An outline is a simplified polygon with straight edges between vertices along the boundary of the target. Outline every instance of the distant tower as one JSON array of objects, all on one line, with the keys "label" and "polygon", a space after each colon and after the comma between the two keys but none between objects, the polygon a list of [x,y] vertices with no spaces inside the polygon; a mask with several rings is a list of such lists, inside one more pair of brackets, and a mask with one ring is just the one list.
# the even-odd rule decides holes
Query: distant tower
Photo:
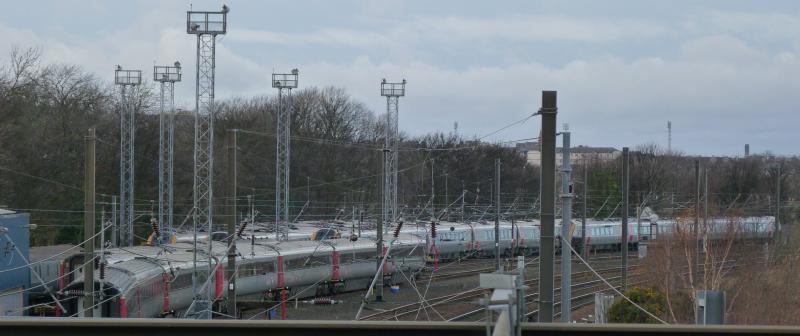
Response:
[{"label": "distant tower", "polygon": [[457,121],[453,123],[455,124],[454,125],[453,127],[454,131],[454,135],[457,136],[458,136],[458,131],[459,125]]},{"label": "distant tower", "polygon": [[750,146],[749,144],[745,144],[744,151],[744,155],[745,157],[749,157],[750,155]]},{"label": "distant tower", "polygon": [[667,122],[668,134],[668,153],[672,153],[671,146],[672,139],[671,134],[672,128],[671,121],[669,121]]},{"label": "distant tower", "polygon": [[[141,70],[124,70],[118,65],[115,72],[115,84],[120,87],[121,106],[120,109],[120,218],[119,225],[121,226],[120,235],[120,246],[132,246],[134,242],[133,227],[134,217],[134,150],[135,128],[135,110],[133,106],[134,102],[130,99],[133,94],[133,88],[137,85],[141,84]],[[131,90],[127,91],[130,85]]]},{"label": "distant tower", "polygon": [[181,64],[176,61],[173,66],[154,66],[154,80],[160,83],[160,94],[159,135],[158,190],[158,222],[160,237],[155,237],[162,243],[169,243],[169,239],[172,235],[173,219],[173,163],[174,155],[173,151],[174,143],[174,83],[181,81]]},{"label": "distant tower", "polygon": [[[291,90],[298,87],[299,70],[293,69],[290,74],[272,74],[272,87],[278,89],[278,105],[276,137],[276,182],[275,189],[276,193],[275,206],[276,240],[287,240],[290,220],[289,215],[290,152],[291,100]],[[282,222],[285,227],[281,227]]]},{"label": "distant tower", "polygon": [[385,133],[385,140],[384,151],[387,152],[384,158],[384,205],[383,222],[385,223],[384,230],[387,230],[397,219],[397,191],[398,169],[398,124],[399,110],[398,106],[400,97],[404,96],[406,82],[405,78],[401,83],[390,83],[383,79],[381,83],[381,95],[387,97],[387,121]]}]

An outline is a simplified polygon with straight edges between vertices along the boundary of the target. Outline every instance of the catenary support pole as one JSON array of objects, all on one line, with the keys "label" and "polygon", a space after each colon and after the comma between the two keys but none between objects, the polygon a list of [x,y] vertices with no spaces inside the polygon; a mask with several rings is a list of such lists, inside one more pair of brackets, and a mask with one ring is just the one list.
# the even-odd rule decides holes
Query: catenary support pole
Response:
[{"label": "catenary support pole", "polygon": [[94,262],[92,262],[94,257],[95,239],[95,154],[96,137],[94,128],[90,128],[85,137],[85,171],[84,190],[85,194],[84,215],[84,258],[85,264],[83,268],[84,282],[84,298],[83,302],[84,316],[89,318],[93,317],[94,302]]},{"label": "catenary support pole", "polygon": [[228,161],[227,168],[228,176],[227,180],[228,188],[227,229],[228,241],[227,266],[225,278],[229,280],[227,291],[227,311],[229,315],[236,317],[238,316],[236,308],[236,256],[237,254],[235,242],[237,238],[235,233],[237,222],[237,149],[237,129],[228,130],[227,137],[227,157]]},{"label": "catenary support pole", "polygon": [[[387,194],[389,191],[389,184],[384,178],[383,189],[384,196],[382,200],[382,212],[383,216],[377,216],[376,237],[376,272],[381,274],[378,278],[374,290],[376,302],[381,302],[383,299],[383,281],[381,261],[382,258],[384,229],[383,230],[384,220],[388,218],[387,214],[392,211],[389,209],[392,205],[390,198]],[[387,147],[384,147],[383,154],[383,170],[384,176],[391,173],[388,169],[390,165],[387,165],[388,155],[390,155]]]},{"label": "catenary support pole", "polygon": [[701,194],[700,171],[700,163],[699,159],[695,161],[695,181],[696,185],[695,202],[696,200],[695,209],[695,218],[693,230],[693,238],[695,242],[695,251],[694,270],[693,285],[696,286],[698,282],[697,281],[699,274],[699,224]]},{"label": "catenary support pole", "polygon": [[584,161],[584,167],[583,171],[584,175],[583,182],[582,218],[581,229],[581,245],[582,243],[581,250],[585,260],[588,256],[588,248],[586,236],[587,211],[588,195],[589,182],[588,179],[588,162]]},{"label": "catenary support pole", "polygon": [[629,205],[629,148],[624,146],[622,154],[622,165],[623,167],[622,172],[622,203],[623,201],[622,210],[621,241],[620,248],[622,260],[621,287],[623,291],[627,289],[628,254],[628,227]]},{"label": "catenary support pole", "polygon": [[495,253],[495,271],[501,271],[500,254],[500,241],[499,237],[500,233],[499,231],[500,219],[500,177],[500,165],[501,163],[498,157],[495,161],[495,181],[496,185],[495,202],[495,224],[494,233],[495,247],[494,245]]},{"label": "catenary support pole", "polygon": [[561,230],[562,243],[561,254],[561,316],[561,322],[569,322],[571,318],[571,250],[567,245],[571,244],[570,230],[571,222],[572,197],[571,184],[571,169],[570,158],[571,154],[570,147],[570,132],[562,132],[562,174],[561,209],[562,213]]},{"label": "catenary support pole", "polygon": [[541,155],[540,186],[541,204],[540,213],[541,222],[539,272],[539,314],[538,318],[540,322],[552,322],[553,318],[554,246],[555,200],[555,157],[556,137],[557,91],[542,91],[542,106],[539,112],[542,116],[540,148]]}]

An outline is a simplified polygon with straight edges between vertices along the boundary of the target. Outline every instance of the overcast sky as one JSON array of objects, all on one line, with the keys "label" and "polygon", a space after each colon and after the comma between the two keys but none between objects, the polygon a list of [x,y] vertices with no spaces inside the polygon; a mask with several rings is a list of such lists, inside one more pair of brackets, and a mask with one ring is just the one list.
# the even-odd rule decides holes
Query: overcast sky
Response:
[{"label": "overcast sky", "polygon": [[[746,142],[754,152],[800,155],[800,6],[796,1],[529,1],[229,1],[228,34],[217,41],[217,98],[275,93],[268,80],[271,73],[300,68],[301,86],[340,86],[378,113],[385,110],[385,100],[379,96],[379,81],[408,79],[407,94],[400,102],[400,130],[413,135],[439,130],[449,132],[458,121],[460,134],[482,136],[538,110],[541,90],[559,91],[559,125],[569,122],[574,144],[623,147],[654,141],[667,147],[667,120],[673,123],[673,148],[692,154],[740,155]],[[193,108],[195,53],[196,39],[184,32],[189,1],[6,1],[0,14],[0,55],[4,59],[13,45],[42,47],[46,61],[76,64],[111,82],[115,65],[144,70],[149,78],[154,63],[170,64],[177,59],[185,65],[185,81],[176,86],[177,103]],[[487,138],[498,142],[538,136],[540,119],[536,118]],[[221,1],[192,1],[195,10],[218,10]]]}]

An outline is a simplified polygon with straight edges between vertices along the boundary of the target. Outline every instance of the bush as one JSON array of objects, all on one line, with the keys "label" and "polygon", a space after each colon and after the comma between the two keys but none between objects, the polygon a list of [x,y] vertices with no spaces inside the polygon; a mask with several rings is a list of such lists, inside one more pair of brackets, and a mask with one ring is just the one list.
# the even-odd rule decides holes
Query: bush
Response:
[{"label": "bush", "polygon": [[[620,296],[613,303],[608,313],[610,323],[658,323],[658,321]],[[666,298],[661,292],[654,288],[646,288],[634,287],[624,293],[629,299],[656,316],[663,316],[666,310]]]}]

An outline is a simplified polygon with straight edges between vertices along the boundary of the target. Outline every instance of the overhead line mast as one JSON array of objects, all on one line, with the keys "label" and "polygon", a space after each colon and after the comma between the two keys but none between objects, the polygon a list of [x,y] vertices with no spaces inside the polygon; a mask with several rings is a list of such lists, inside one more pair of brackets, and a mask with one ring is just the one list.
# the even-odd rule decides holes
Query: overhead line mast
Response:
[{"label": "overhead line mast", "polygon": [[[213,231],[213,141],[215,108],[214,104],[215,76],[215,44],[217,35],[226,33],[228,7],[223,5],[222,10],[217,12],[203,11],[187,11],[187,33],[197,37],[196,92],[196,100],[194,142],[193,218],[194,239],[193,265],[193,310],[188,313],[200,319],[211,319],[212,287],[210,283],[210,278],[213,272],[211,235]],[[198,281],[199,272],[197,266],[197,233],[200,228],[205,228],[208,236],[207,245],[208,250],[206,254],[208,266],[207,276],[199,279],[205,280],[205,297],[201,297]]]}]

